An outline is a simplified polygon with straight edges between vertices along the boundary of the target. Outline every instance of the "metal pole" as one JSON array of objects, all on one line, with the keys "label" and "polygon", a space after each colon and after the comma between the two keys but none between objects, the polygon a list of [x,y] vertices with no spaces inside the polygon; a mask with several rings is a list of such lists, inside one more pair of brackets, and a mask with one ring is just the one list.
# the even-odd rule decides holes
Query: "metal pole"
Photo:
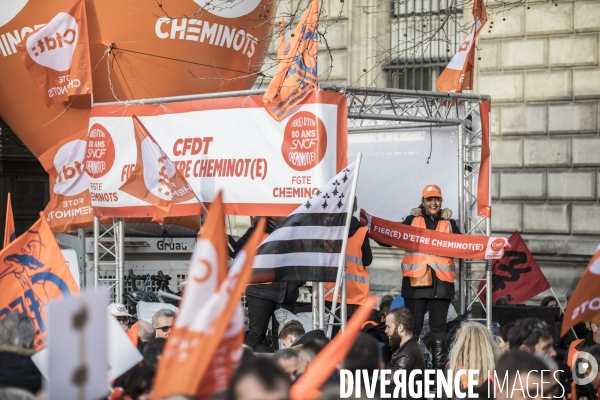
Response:
[{"label": "metal pole", "polygon": [[99,217],[95,216],[93,225],[94,229],[93,250],[93,259],[94,281],[94,290],[98,290],[99,278],[99,235]]},{"label": "metal pole", "polygon": [[[329,325],[327,329],[327,337],[331,338],[336,309],[337,309],[337,302],[339,294],[340,285],[342,281],[345,264],[345,259],[348,239],[348,235],[350,228],[350,224],[353,210],[353,206],[349,206],[344,230],[342,247],[339,260],[335,286],[332,301],[332,306],[330,312]],[[353,202],[354,200],[362,156],[362,152],[358,152],[356,161],[355,172],[349,196],[348,198]]]},{"label": "metal pole", "polygon": [[347,297],[346,274],[346,267],[344,263],[344,269],[342,281],[341,296],[341,331],[345,330],[345,327],[347,323]]},{"label": "metal pole", "polygon": [[[486,268],[485,266],[486,274],[486,325],[489,331],[492,332],[492,260],[486,260]],[[486,235],[491,237],[491,218],[486,218]]]},{"label": "metal pole", "polygon": [[116,253],[118,258],[117,260],[117,291],[116,298],[118,303],[122,303],[122,299],[124,288],[124,218],[118,218],[117,222],[117,226],[115,230],[117,237],[115,240],[117,246]]},{"label": "metal pole", "polygon": [[313,322],[313,330],[315,330],[319,328],[318,323],[319,309],[318,304],[318,299],[322,296],[318,296],[318,282],[313,282],[312,285],[312,300]]},{"label": "metal pole", "polygon": [[318,285],[318,305],[319,321],[318,323],[319,329],[324,330],[325,328],[325,304],[324,293],[325,289],[324,282],[319,282]]},{"label": "metal pole", "polygon": [[[458,186],[458,220],[460,229],[465,233],[464,214],[464,147],[463,149],[464,124],[460,124],[458,127],[458,175],[459,179]],[[466,304],[465,299],[466,287],[467,281],[466,283],[465,264],[464,259],[460,258],[459,261],[459,297],[460,313],[463,314],[466,312]]]}]

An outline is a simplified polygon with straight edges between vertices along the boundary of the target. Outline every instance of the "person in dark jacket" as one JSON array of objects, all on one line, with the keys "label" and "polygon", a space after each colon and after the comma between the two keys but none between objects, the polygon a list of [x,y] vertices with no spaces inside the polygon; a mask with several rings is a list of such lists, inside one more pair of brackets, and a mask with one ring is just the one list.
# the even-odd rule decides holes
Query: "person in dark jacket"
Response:
[{"label": "person in dark jacket", "polygon": [[[249,328],[245,343],[251,348],[256,349],[261,346],[272,347],[278,350],[278,331],[279,325],[274,315],[274,311],[279,308],[283,308],[294,313],[297,299],[299,296],[299,288],[302,282],[275,282],[267,284],[248,285],[246,289],[246,304],[248,308]],[[254,231],[258,218],[254,218],[251,226],[247,231],[236,243],[232,257],[236,255]],[[274,231],[277,227],[286,217],[268,217],[265,229],[265,237]],[[266,340],[266,335],[268,328],[269,320],[272,320],[272,344]]]},{"label": "person in dark jacket", "polygon": [[41,389],[42,381],[41,374],[31,359],[31,356],[36,352],[32,347],[34,335],[34,325],[29,316],[19,313],[10,313],[0,320],[0,387],[7,387],[20,388],[35,394]]},{"label": "person in dark jacket", "polygon": [[392,370],[392,373],[402,369],[406,370],[406,376],[409,376],[412,370],[419,369],[422,371],[425,369],[425,363],[418,341],[417,337],[413,336],[414,320],[410,311],[406,308],[402,307],[390,311],[386,318],[386,334],[388,335],[390,347],[393,352],[390,363],[388,364],[387,368]]},{"label": "person in dark jacket", "polygon": [[[402,262],[403,277],[401,293],[409,310],[414,318],[414,336],[418,338],[422,329],[426,312],[429,311],[429,323],[431,332],[433,364],[436,369],[443,369],[447,361],[448,353],[446,339],[446,318],[451,301],[455,295],[454,281],[455,277],[455,268],[452,258],[415,253],[407,251]],[[452,214],[451,209],[442,209],[442,191],[437,185],[426,185],[422,193],[421,204],[412,210],[410,215],[404,219],[402,223],[410,226],[447,233],[461,234],[456,222],[450,218]],[[425,286],[411,283],[411,279],[417,279],[428,273],[431,268],[432,284]]]}]

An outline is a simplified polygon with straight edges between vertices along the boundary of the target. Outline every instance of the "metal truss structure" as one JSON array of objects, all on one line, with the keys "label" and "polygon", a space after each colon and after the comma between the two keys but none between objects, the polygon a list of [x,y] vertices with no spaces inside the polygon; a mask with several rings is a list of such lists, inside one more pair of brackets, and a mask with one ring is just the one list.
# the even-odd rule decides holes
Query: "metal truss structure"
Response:
[{"label": "metal truss structure", "polygon": [[[123,218],[114,218],[112,224],[105,226],[101,226],[98,217],[94,217],[94,238],[93,242],[94,256],[93,264],[94,276],[94,288],[97,289],[100,284],[109,284],[109,290],[114,290],[115,294],[114,302],[121,303],[124,289],[124,222]],[[104,277],[99,276],[103,271]]]},{"label": "metal truss structure", "polygon": [[[348,112],[347,117],[349,133],[389,130],[410,130],[434,126],[457,126],[459,151],[457,167],[461,178],[457,183],[459,196],[458,223],[463,233],[476,235],[491,235],[491,220],[477,216],[477,179],[480,166],[481,144],[481,127],[479,123],[479,104],[484,100],[491,100],[490,96],[485,95],[430,92],[409,90],[321,84],[318,89],[344,93],[347,99]],[[94,284],[97,288],[99,282],[109,282],[115,287],[116,301],[121,302],[123,288],[123,257],[124,253],[123,220],[117,220],[101,234],[98,218],[94,220]],[[480,302],[486,313],[486,324],[491,330],[491,290],[486,290],[486,300],[484,305],[479,299],[479,293],[472,287],[475,282],[485,281],[484,287],[491,288],[491,261],[460,260],[459,267],[460,314],[470,311],[475,302]],[[127,104],[162,104],[182,101],[258,95],[264,94],[265,90],[249,90],[232,92],[127,101]],[[326,311],[323,298],[314,298],[315,292],[323,293],[323,284],[314,285],[321,290],[313,290],[313,307],[317,310],[319,318],[315,318],[315,327],[325,328]],[[472,279],[472,267],[478,263],[485,263],[485,279]],[[115,278],[99,278],[99,267],[114,268]],[[344,326],[346,313],[342,309],[341,318],[334,317],[338,324]],[[345,295],[345,282],[341,281],[341,292]],[[108,256],[111,261],[100,261],[103,256]],[[100,257],[100,247],[104,251]],[[104,238],[112,237],[112,241]]]}]

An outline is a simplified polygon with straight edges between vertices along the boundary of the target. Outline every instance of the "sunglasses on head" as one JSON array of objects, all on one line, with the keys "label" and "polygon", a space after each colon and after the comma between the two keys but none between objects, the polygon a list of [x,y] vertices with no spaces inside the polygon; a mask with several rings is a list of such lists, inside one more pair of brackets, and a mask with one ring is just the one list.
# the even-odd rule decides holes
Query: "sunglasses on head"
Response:
[{"label": "sunglasses on head", "polygon": [[156,330],[160,330],[165,333],[169,331],[172,327],[173,326],[165,326],[161,327],[157,327]]}]

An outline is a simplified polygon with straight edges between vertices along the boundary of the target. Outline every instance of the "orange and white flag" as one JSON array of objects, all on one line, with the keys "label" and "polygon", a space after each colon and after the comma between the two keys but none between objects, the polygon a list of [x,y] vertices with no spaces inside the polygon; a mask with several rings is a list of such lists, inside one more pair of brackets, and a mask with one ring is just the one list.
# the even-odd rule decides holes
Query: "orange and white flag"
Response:
[{"label": "orange and white flag", "polygon": [[491,218],[491,159],[491,135],[490,131],[491,109],[491,100],[484,100],[479,104],[480,113],[482,142],[481,145],[481,160],[478,181],[477,203],[478,215],[487,218]]},{"label": "orange and white flag", "polygon": [[46,308],[50,300],[54,298],[69,296],[75,293],[79,293],[79,289],[63,256],[43,213],[40,213],[40,218],[29,229],[0,252],[0,316],[10,312],[26,313],[32,320],[35,328],[34,347],[38,350],[45,346],[47,325],[46,316]]},{"label": "orange and white flag", "polygon": [[463,90],[471,90],[473,87],[474,63],[475,55],[475,43],[479,33],[487,21],[487,15],[484,0],[474,0],[472,11],[472,25],[468,36],[437,80],[435,85],[440,92],[454,92],[459,93]]},{"label": "orange and white flag", "polygon": [[11,196],[8,192],[7,201],[7,206],[5,218],[4,244],[2,248],[6,248],[10,243],[16,239],[16,233],[15,229],[13,211],[12,212]]},{"label": "orange and white flag", "polygon": [[561,334],[562,338],[569,330],[573,326],[580,322],[600,322],[600,291],[597,289],[600,288],[600,246],[598,246],[594,255],[589,263],[574,292],[568,302],[564,315]]},{"label": "orange and white flag", "polygon": [[77,133],[60,141],[45,152],[39,157],[39,161],[49,175],[50,200],[44,211],[49,225],[54,232],[66,232],[74,229],[91,226],[94,218],[89,189],[89,177],[85,172],[84,165],[86,146],[87,128]]},{"label": "orange and white flag", "polygon": [[188,182],[147,130],[135,114],[133,120],[137,152],[137,160],[134,171],[119,189],[137,198],[147,202],[158,208],[152,220],[159,220],[169,215],[173,203],[181,203],[192,199],[196,196]]},{"label": "orange and white flag", "polygon": [[252,261],[264,229],[263,220],[228,270],[227,265],[228,254],[225,233],[222,197],[220,192],[213,203],[193,253],[188,272],[188,278],[180,308],[171,333],[164,348],[155,380],[152,399],[156,400],[177,394],[193,396],[198,399],[206,399],[218,391],[226,388],[232,373],[241,358],[244,328],[240,299],[252,273]]},{"label": "orange and white flag", "polygon": [[306,96],[317,87],[318,81],[317,65],[319,36],[318,32],[319,6],[318,0],[312,0],[310,6],[306,9],[293,33],[292,37],[282,56],[279,56],[277,70],[263,98],[264,107],[273,118],[280,121],[288,116],[294,107],[299,105]]},{"label": "orange and white flag", "polygon": [[292,387],[290,391],[290,400],[316,400],[320,395],[320,389],[335,370],[337,366],[345,357],[361,332],[363,324],[368,320],[377,302],[377,296],[371,296],[365,304],[361,305],[348,322],[344,331],[340,334],[336,335],[332,341],[324,347],[309,365],[306,371],[302,374],[300,378]]},{"label": "orange and white flag", "polygon": [[70,96],[92,93],[92,77],[85,0],[76,0],[67,8],[58,14],[44,26],[28,35],[17,45],[27,69],[43,97],[46,104],[49,108],[53,103],[67,101]]}]

